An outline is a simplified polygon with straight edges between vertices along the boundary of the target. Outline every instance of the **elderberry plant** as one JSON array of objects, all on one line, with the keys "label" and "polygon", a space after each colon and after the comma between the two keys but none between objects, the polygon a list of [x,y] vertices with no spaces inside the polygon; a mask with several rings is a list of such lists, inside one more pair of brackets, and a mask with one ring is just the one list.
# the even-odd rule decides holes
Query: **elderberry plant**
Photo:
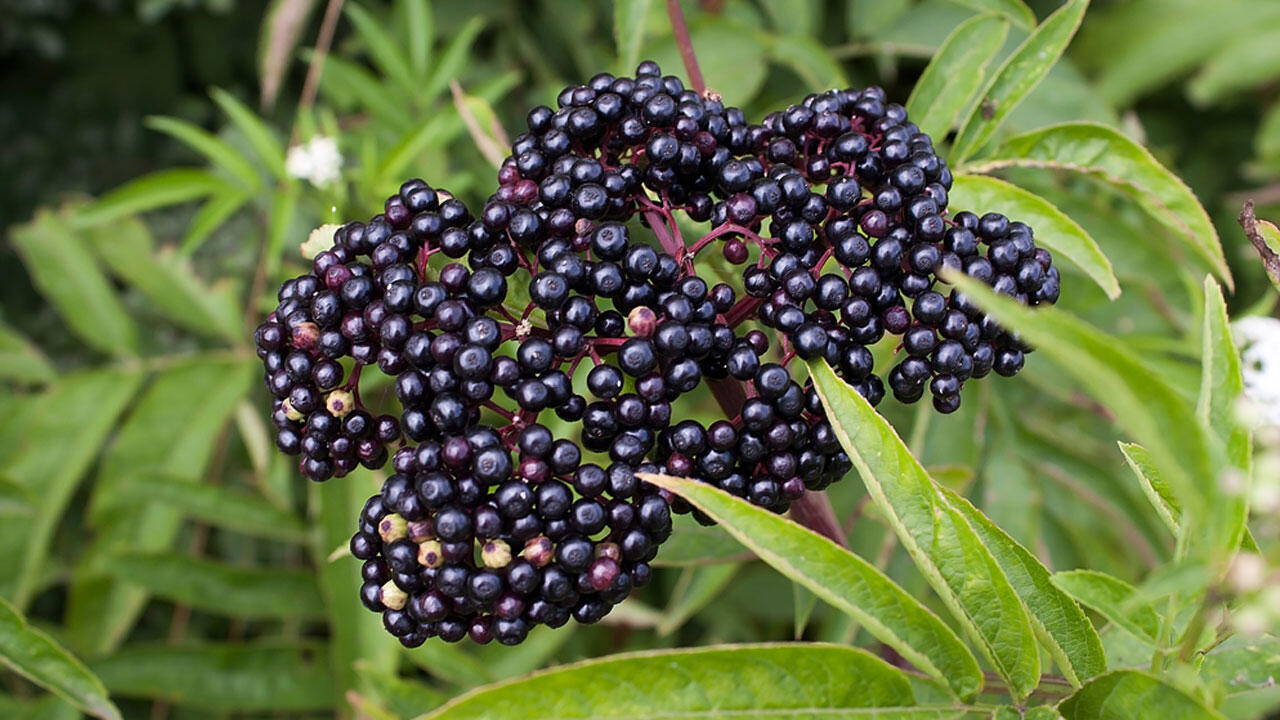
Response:
[{"label": "elderberry plant", "polygon": [[[754,124],[712,94],[699,94],[646,60],[631,78],[603,73],[559,93],[556,108],[536,106],[498,171],[498,189],[475,216],[451,194],[418,179],[406,181],[372,220],[342,225],[305,274],[282,285],[279,304],[254,335],[273,402],[276,443],[314,481],[345,475],[358,465],[381,468],[394,446],[393,473],[364,509],[350,550],[364,562],[362,600],[406,646],[434,637],[517,644],[534,624],[594,623],[651,577],[650,563],[672,530],[670,511],[690,512],[689,503],[637,480],[637,471],[695,478],[775,512],[843,477],[852,466],[801,363],[822,358],[874,406],[886,395],[869,346],[897,336],[902,358],[885,375],[895,398],[910,404],[929,391],[939,412],[955,412],[966,380],[1017,373],[1029,348],[937,275],[946,267],[1030,306],[1056,302],[1061,280],[1048,251],[1035,245],[1032,228],[998,213],[948,212],[952,174],[931,141],[879,87],[819,92]],[[393,378],[400,416],[373,416],[358,397],[361,372],[370,365]],[[706,426],[687,418],[692,391],[708,386],[725,416]],[[700,267],[717,247],[732,271],[729,282],[709,282]],[[552,412],[576,430],[557,440],[541,418]],[[686,239],[680,221],[710,230]]]},{"label": "elderberry plant", "polygon": [[[513,5],[498,23],[460,17],[464,6],[394,0],[389,8],[330,2],[294,126],[280,129],[223,90],[212,93],[229,125],[216,133],[172,117],[149,120],[210,163],[158,171],[92,202],[76,200],[13,230],[13,245],[74,343],[46,342],[43,311],[5,314],[51,355],[0,325],[0,464],[0,549],[0,660],[14,670],[0,696],[5,716],[42,715],[64,701],[102,718],[208,713],[460,718],[887,715],[1028,718],[1262,717],[1275,709],[1277,482],[1280,453],[1270,389],[1267,277],[1224,248],[1195,194],[1135,140],[1146,128],[1164,159],[1218,173],[1230,168],[1239,118],[1111,103],[1138,56],[1170,59],[1193,27],[1199,53],[1227,26],[1254,33],[1192,85],[1193,98],[1246,56],[1264,58],[1273,11],[1252,0],[1246,24],[1222,8],[1171,11],[1155,0],[1097,9],[1105,68],[1076,63],[1048,73],[1084,17],[1085,0],[1070,0],[1041,19],[1020,3],[700,3],[687,26],[676,3],[618,2],[602,24],[600,4],[545,0]],[[1240,215],[1243,234],[1274,270],[1277,232],[1264,199]],[[200,198],[176,253],[132,215],[152,209],[162,234]],[[273,44],[305,9],[286,1],[272,7]],[[927,46],[936,52],[924,71],[886,56]],[[1169,129],[1192,126],[1197,143],[1176,144]],[[307,226],[316,230],[298,257],[291,241]],[[971,382],[990,374],[1021,375],[1017,382]],[[1265,140],[1249,172],[1267,172]]]}]

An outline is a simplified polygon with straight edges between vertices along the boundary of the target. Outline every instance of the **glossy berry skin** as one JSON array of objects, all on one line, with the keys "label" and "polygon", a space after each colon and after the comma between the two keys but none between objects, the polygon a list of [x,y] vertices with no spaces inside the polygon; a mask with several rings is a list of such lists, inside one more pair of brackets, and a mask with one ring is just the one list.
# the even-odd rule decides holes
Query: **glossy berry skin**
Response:
[{"label": "glossy berry skin", "polygon": [[[343,224],[306,273],[282,284],[275,309],[254,334],[278,445],[314,481],[391,463],[394,471],[361,516],[351,552],[370,565],[360,597],[408,647],[428,640],[519,643],[536,624],[594,623],[653,574],[649,565],[671,531],[671,514],[692,511],[683,501],[658,493],[636,475],[654,471],[694,478],[776,512],[842,478],[852,467],[801,364],[824,362],[870,402],[918,402],[928,395],[939,413],[955,412],[967,381],[1019,372],[1030,349],[940,280],[941,268],[954,268],[1030,306],[1055,303],[1061,293],[1061,276],[1029,226],[995,213],[956,212],[948,206],[952,174],[929,138],[878,88],[828,90],[750,124],[742,111],[695,92],[647,61],[630,78],[601,74],[531,111],[498,172],[498,187],[475,213],[447,192],[410,179],[368,221]],[[390,377],[385,408],[361,381],[377,371]],[[893,349],[891,366],[878,369],[871,347],[883,341]],[[551,415],[574,430],[567,438],[552,436]],[[705,270],[708,253],[721,255],[715,277]],[[713,397],[723,414],[705,417]]]}]

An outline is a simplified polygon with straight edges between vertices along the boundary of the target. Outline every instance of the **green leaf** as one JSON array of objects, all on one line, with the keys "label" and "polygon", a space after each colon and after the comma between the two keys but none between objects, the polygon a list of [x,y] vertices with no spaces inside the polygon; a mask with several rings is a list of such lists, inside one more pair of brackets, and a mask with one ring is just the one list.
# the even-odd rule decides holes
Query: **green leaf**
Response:
[{"label": "green leaf", "polygon": [[633,71],[640,59],[640,49],[644,40],[645,26],[652,0],[614,1],[613,20],[614,38],[618,56],[619,71],[628,73]]},{"label": "green leaf", "polygon": [[806,37],[814,35],[816,26],[822,13],[815,0],[762,0],[762,4],[769,18],[771,25],[782,35]]},{"label": "green leaf", "polygon": [[1077,266],[1106,292],[1107,296],[1114,299],[1120,295],[1121,290],[1111,263],[1095,241],[1081,226],[1044,198],[1005,181],[989,176],[956,173],[949,200],[955,207],[972,208],[998,212],[1025,222],[1035,228],[1038,243],[1058,256],[1065,258]]},{"label": "green leaf", "polygon": [[[426,643],[420,647],[405,651],[408,658],[422,670],[435,677],[465,687],[469,687],[493,682],[497,679],[493,672],[472,654],[464,651],[457,646],[443,643]],[[614,608],[615,615],[620,608]],[[629,603],[622,603],[623,608]],[[378,619],[378,627],[382,627]],[[356,607],[363,607],[355,603]]]},{"label": "green leaf", "polygon": [[23,485],[4,475],[0,475],[0,518],[7,518],[15,516],[31,516],[35,511],[32,494]]},{"label": "green leaf", "polygon": [[[33,412],[22,420],[21,432],[15,433],[21,444],[19,452],[6,459],[5,473],[21,483],[27,494],[36,501],[34,515],[6,518],[0,525],[0,553],[10,560],[0,564],[0,589],[20,608],[26,607],[36,591],[39,580],[46,566],[54,532],[85,474],[93,463],[103,442],[115,428],[118,418],[137,391],[143,379],[140,372],[105,369],[65,376],[36,399]],[[48,438],[58,438],[57,451],[51,451]]]},{"label": "green leaf", "polygon": [[147,127],[175,138],[206,158],[212,163],[224,170],[248,189],[255,190],[261,188],[262,182],[258,171],[227,142],[191,123],[175,118],[160,116],[150,116],[143,121]]},{"label": "green leaf", "polygon": [[299,185],[291,183],[272,195],[266,238],[266,260],[268,277],[275,277],[281,266],[288,240],[295,224],[301,190]]},{"label": "green leaf", "polygon": [[278,618],[316,619],[324,615],[313,572],[288,568],[259,566],[237,567],[216,561],[173,553],[115,555],[108,561],[109,571],[119,582],[142,588],[150,594],[209,613],[253,619]]},{"label": "green leaf", "polygon": [[980,689],[982,681],[976,660],[950,628],[874,566],[823,537],[788,520],[703,483],[660,475],[641,475],[646,480],[678,494],[718,522],[743,545],[787,577],[805,586],[829,604],[849,615],[880,641],[893,648],[926,674],[950,687],[960,698],[970,698]]},{"label": "green leaf", "polygon": [[234,191],[238,188],[206,170],[190,168],[173,168],[158,171],[142,176],[123,185],[81,209],[72,217],[72,222],[77,229],[113,222],[121,218],[168,206],[176,205],[214,194]]},{"label": "green leaf", "polygon": [[138,503],[150,502],[172,507],[188,517],[213,526],[257,537],[268,538],[291,543],[303,542],[308,537],[309,529],[298,517],[275,506],[254,494],[211,484],[194,484],[172,479],[162,474],[136,476],[121,492]]},{"label": "green leaf", "polygon": [[845,32],[852,38],[866,38],[878,35],[898,22],[912,7],[910,0],[850,0],[845,6]]},{"label": "green leaf", "polygon": [[[1229,317],[1221,289],[1211,277],[1206,276],[1204,283],[1205,306],[1202,333],[1202,378],[1196,413],[1201,425],[1215,433],[1226,449],[1226,462],[1236,469],[1241,483],[1247,484],[1252,473],[1252,444],[1249,432],[1236,421],[1234,408],[1244,389],[1240,355],[1233,341]],[[1229,554],[1240,545],[1248,515],[1248,487],[1221,492],[1216,502],[1209,509],[1211,540],[1222,543],[1216,548]]]},{"label": "green leaf", "polygon": [[138,330],[82,240],[67,227],[67,217],[42,209],[31,222],[14,228],[11,236],[13,245],[25,264],[33,282],[45,298],[50,301],[71,330],[92,347],[110,355],[127,358],[138,354]]},{"label": "green leaf", "polygon": [[1273,26],[1252,29],[1249,33],[1224,46],[1220,52],[1208,59],[1188,85],[1188,94],[1192,100],[1202,105],[1218,102],[1274,81],[1280,74],[1280,28]]},{"label": "green leaf", "polygon": [[840,65],[832,56],[830,52],[812,37],[800,35],[769,35],[761,33],[761,40],[767,48],[769,57],[773,62],[788,66],[803,80],[808,87],[821,88],[832,88],[845,87],[849,85],[846,75]]},{"label": "green leaf", "polygon": [[[362,65],[344,58],[328,55],[325,59],[324,71],[320,81],[322,91],[335,93],[354,98],[359,108],[368,112],[377,119],[397,129],[404,129],[412,124],[412,116],[408,104],[389,86],[383,83],[371,72]],[[303,58],[308,62],[313,62],[314,50],[303,51]]]},{"label": "green leaf", "polygon": [[559,718],[641,718],[711,716],[722,718],[771,716],[780,718],[821,717],[933,717],[938,708],[913,714],[914,695],[904,674],[865,651],[842,646],[795,644],[716,646],[692,649],[649,651],[610,656],[555,668],[514,681],[479,688],[424,716],[423,720],[454,718],[477,720]]},{"label": "green leaf", "polygon": [[668,636],[683,626],[685,622],[715,599],[731,581],[738,568],[736,563],[721,564],[686,568],[677,587],[679,591],[673,591],[669,603],[662,613],[662,621],[655,627],[659,636]]},{"label": "green leaf", "polygon": [[1166,720],[1194,720],[1218,718],[1222,716],[1188,695],[1156,678],[1135,670],[1121,670],[1104,675],[1094,680],[1060,703],[1058,710],[1066,720],[1145,720],[1151,718]]},{"label": "green leaf", "polygon": [[996,13],[1006,18],[1017,26],[1026,30],[1030,30],[1036,26],[1036,15],[1020,0],[950,0],[954,3],[968,7],[980,12],[991,13]]},{"label": "green leaf", "polygon": [[1202,677],[1215,684],[1227,695],[1246,693],[1257,690],[1275,687],[1275,678],[1280,675],[1280,640],[1271,635],[1252,637],[1236,635],[1205,655],[1200,670]]},{"label": "green leaf", "polygon": [[572,623],[564,627],[555,629],[544,626],[532,628],[524,642],[514,647],[491,644],[478,654],[494,680],[504,679],[526,674],[546,666],[575,635],[576,625]]},{"label": "green leaf", "polygon": [[250,195],[243,192],[229,192],[216,194],[208,199],[192,217],[180,245],[182,255],[191,255],[220,227],[250,199]]},{"label": "green leaf", "polygon": [[115,275],[138,290],[175,324],[198,333],[233,342],[240,342],[246,333],[242,327],[237,299],[225,286],[216,291],[208,287],[195,275],[188,262],[170,250],[156,250],[150,231],[141,220],[135,217],[122,219],[110,225],[90,228],[84,234],[87,243]]},{"label": "green leaf", "polygon": [[1175,560],[1158,567],[1148,574],[1136,588],[1134,593],[1120,609],[1128,611],[1145,603],[1153,604],[1171,597],[1186,598],[1202,593],[1214,578],[1208,567],[1200,563]]},{"label": "green leaf", "polygon": [[[397,178],[405,174],[418,156],[430,148],[441,146],[463,131],[464,125],[455,108],[451,104],[438,112],[432,113],[421,123],[402,134],[399,140],[385,155],[377,170],[376,177],[383,178],[385,183],[398,182]],[[472,90],[471,95],[491,103],[519,83],[520,75],[514,72],[509,72],[495,78]]]},{"label": "green leaf", "polygon": [[42,351],[28,339],[12,328],[0,323],[0,379],[23,384],[43,384],[54,380],[58,375]]},{"label": "green leaf", "polygon": [[[744,105],[755,96],[765,81],[767,70],[767,48],[761,36],[755,29],[727,17],[715,16],[703,16],[689,28],[694,48],[734,48],[734,52],[714,52],[699,56],[699,62],[707,87],[722,94],[726,105]],[[665,69],[684,68],[674,37],[669,36],[645,49],[645,56],[654,59]]]},{"label": "green leaf", "polygon": [[[1221,494],[1216,470],[1221,452],[1200,426],[1191,407],[1161,375],[1148,367],[1128,345],[1053,307],[1027,308],[1012,299],[996,295],[989,287],[966,276],[948,272],[948,277],[976,304],[1004,326],[1015,331],[1086,390],[1098,402],[1111,409],[1118,424],[1147,449],[1160,473],[1170,483],[1183,508],[1196,507],[1201,512]],[[1205,526],[1204,534],[1192,534],[1200,551],[1225,547],[1225,535],[1209,538],[1210,534],[1225,533],[1225,528]],[[1193,526],[1205,525],[1203,517],[1196,517]]]},{"label": "green leaf", "polygon": [[677,515],[672,517],[674,528],[671,537],[663,544],[657,557],[651,563],[659,567],[676,567],[706,565],[739,561],[751,558],[750,553],[734,542],[732,537],[720,526],[703,526],[687,515]]},{"label": "green leaf", "polygon": [[1079,686],[1081,682],[1106,670],[1106,661],[1101,642],[1085,614],[1074,601],[1053,584],[1050,573],[1033,555],[997,526],[962,496],[943,486],[941,491],[945,499],[962,514],[999,564],[1025,605],[1033,627],[1042,644],[1050,653],[1061,671],[1073,685]]},{"label": "green leaf", "polygon": [[56,695],[45,694],[35,698],[19,698],[0,693],[0,717],[12,718],[14,720],[80,720],[83,716],[82,712]]},{"label": "green leaf", "polygon": [[1149,453],[1142,446],[1132,443],[1118,442],[1119,447],[1127,462],[1138,478],[1142,490],[1158,514],[1175,536],[1179,533],[1178,517],[1180,509],[1170,487],[1161,477]]},{"label": "green leaf", "polygon": [[251,110],[233,95],[219,88],[211,88],[210,95],[235,127],[243,136],[262,162],[277,180],[285,181],[288,177],[285,167],[285,152],[283,146],[277,139],[268,125]]},{"label": "green leaf", "polygon": [[[396,670],[400,647],[396,639],[385,632],[380,614],[368,611],[359,599],[361,561],[348,554],[331,562],[328,557],[335,547],[347,547],[350,538],[352,518],[357,517],[368,498],[378,492],[381,485],[380,476],[361,468],[339,483],[310,484],[307,490],[314,531],[310,551],[313,565],[318,568],[319,582],[330,628],[329,665],[335,672],[333,687],[337,696],[359,688],[356,663],[363,661],[370,671],[392,673]],[[451,646],[435,642],[428,645],[447,648],[465,658],[470,657]]]},{"label": "green leaf", "polygon": [[1260,159],[1270,161],[1280,160],[1280,102],[1273,102],[1267,110],[1259,124],[1259,128],[1255,137],[1255,148]]},{"label": "green leaf", "polygon": [[118,720],[122,715],[109,698],[102,682],[96,677],[77,659],[45,633],[29,626],[25,618],[7,601],[0,599],[0,663],[32,682],[53,692],[87,714],[106,720]]},{"label": "green leaf", "polygon": [[410,64],[415,80],[424,80],[431,61],[431,52],[434,44],[432,11],[428,0],[399,0],[396,4],[406,35]]},{"label": "green leaf", "polygon": [[800,585],[792,583],[794,615],[793,619],[794,639],[798,641],[802,639],[810,621],[817,602],[817,596]]},{"label": "green leaf", "polygon": [[182,514],[170,506],[128,503],[126,487],[137,477],[162,474],[177,483],[194,484],[202,477],[235,406],[248,389],[257,363],[251,355],[193,355],[155,377],[129,413],[101,462],[97,482],[90,500],[88,518],[97,535],[86,549],[85,568],[73,578],[68,609],[68,641],[85,656],[95,656],[113,649],[124,637],[143,608],[147,594],[138,588],[115,583],[106,573],[112,556],[124,552],[160,552],[170,548],[182,524]]},{"label": "green leaf", "polygon": [[1207,58],[1240,41],[1259,28],[1275,22],[1280,16],[1280,9],[1271,3],[1248,0],[1227,0],[1217,3],[1158,0],[1115,5],[1110,13],[1098,15],[1086,51],[1080,57],[1095,59],[1097,74],[1096,86],[1105,99],[1125,108],[1141,95],[1155,90],[1200,66]]},{"label": "green leaf", "polygon": [[1136,591],[1131,585],[1119,579],[1101,572],[1089,570],[1075,570],[1055,573],[1052,578],[1053,583],[1082,604],[1094,610],[1116,625],[1148,643],[1154,643],[1159,633],[1160,618],[1150,604],[1132,602]]},{"label": "green leaf", "polygon": [[894,430],[857,392],[837,377],[825,362],[810,363],[810,373],[829,417],[842,419],[831,424],[842,446],[859,473],[873,501],[898,536],[922,574],[1011,689],[1016,698],[1025,697],[1040,681],[1039,652],[1027,613],[1006,575],[963,516],[946,502],[939,489]]},{"label": "green leaf", "polygon": [[450,81],[458,77],[466,63],[471,60],[476,38],[488,22],[484,15],[473,15],[456,33],[441,55],[431,76],[417,96],[422,103],[431,102],[448,87]]},{"label": "green leaf", "polygon": [[1221,288],[1211,277],[1206,277],[1204,283],[1205,306],[1202,333],[1202,380],[1197,405],[1197,417],[1204,426],[1214,429],[1227,447],[1228,458],[1236,467],[1247,471],[1251,464],[1252,449],[1247,431],[1236,421],[1234,409],[1237,401],[1244,391],[1241,358],[1232,337],[1231,322]]},{"label": "green leaf", "polygon": [[984,81],[988,64],[1000,49],[1008,32],[1009,23],[999,15],[986,14],[973,17],[955,28],[935,54],[915,85],[906,104],[908,114],[927,135],[939,138],[945,137],[954,125],[960,112],[967,106]]},{"label": "green leaf", "polygon": [[965,168],[972,172],[985,172],[1003,167],[1033,167],[1074,171],[1096,177],[1131,199],[1176,235],[1182,243],[1232,288],[1231,277],[1216,230],[1204,209],[1185,183],[1156,160],[1149,151],[1112,128],[1092,123],[1066,123],[1041,129],[1010,139],[989,158]]},{"label": "green leaf", "polygon": [[381,23],[359,4],[349,3],[342,7],[361,39],[364,50],[368,53],[374,64],[381,73],[398,86],[401,91],[410,95],[415,91],[417,84],[409,64],[400,52],[400,47],[388,32],[383,29]]},{"label": "green leaf", "polygon": [[1040,82],[1060,57],[1082,21],[1089,0],[1070,0],[1045,19],[1027,39],[1002,65],[972,107],[955,140],[951,154],[951,162],[957,166],[988,143],[1001,125],[1013,111]]},{"label": "green leaf", "polygon": [[167,701],[174,704],[224,712],[250,712],[331,710],[337,700],[331,675],[323,661],[323,646],[270,644],[211,644],[141,646],[127,647],[90,665],[114,695]]},{"label": "green leaf", "polygon": [[377,698],[399,717],[412,717],[442,704],[448,699],[447,695],[423,683],[402,678],[393,672],[388,672],[378,669],[368,661],[360,660],[355,663],[355,672],[363,682],[372,688]]}]

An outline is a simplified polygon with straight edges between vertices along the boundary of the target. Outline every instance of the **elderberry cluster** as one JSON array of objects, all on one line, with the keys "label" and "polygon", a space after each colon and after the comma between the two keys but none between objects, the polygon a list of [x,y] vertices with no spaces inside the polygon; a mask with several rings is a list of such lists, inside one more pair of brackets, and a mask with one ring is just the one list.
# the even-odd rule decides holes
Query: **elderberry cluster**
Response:
[{"label": "elderberry cluster", "polygon": [[399,450],[393,462],[395,471],[366,505],[351,544],[352,554],[363,560],[361,597],[366,607],[383,614],[385,628],[411,648],[434,636],[455,642],[466,635],[478,643],[518,644],[535,623],[558,627],[573,618],[582,623],[595,623],[635,588],[648,583],[658,546],[672,531],[668,504],[651,486],[640,484],[633,473],[582,462],[578,445],[566,439],[554,440],[551,431],[536,422],[519,431],[514,450],[507,447],[500,432],[484,424],[472,425],[463,433]]},{"label": "elderberry cluster", "polygon": [[[385,212],[364,223],[349,223],[335,232],[333,247],[314,256],[311,272],[285,282],[278,292],[279,304],[255,333],[256,350],[264,365],[266,386],[273,396],[272,419],[277,428],[276,446],[287,455],[301,455],[300,472],[315,481],[344,476],[360,464],[372,469],[386,463],[389,446],[402,438],[401,421],[392,415],[373,416],[360,401],[358,383],[361,369],[374,364],[386,374],[401,373],[408,363],[405,352],[415,328],[410,316],[436,312],[435,286],[420,285],[421,269],[414,266],[425,248],[439,247],[449,232],[471,220],[467,207],[444,191],[435,191],[420,180],[408,182],[386,202]],[[343,367],[343,359],[351,362],[351,371]]]},{"label": "elderberry cluster", "polygon": [[[937,277],[943,267],[967,274],[1030,306],[1057,301],[1059,273],[1026,225],[999,215],[949,211],[950,172],[931,142],[879,88],[818,93],[755,124],[711,93],[698,94],[645,61],[632,78],[602,74],[560,93],[556,107],[535,107],[498,173],[498,188],[476,215],[449,194],[412,179],[370,221],[344,224],[307,273],[284,284],[278,306],[256,333],[281,451],[298,456],[305,476],[318,481],[392,461],[393,473],[364,509],[350,550],[364,562],[362,600],[406,646],[434,637],[517,644],[533,625],[596,621],[651,576],[650,563],[671,531],[671,513],[693,510],[681,500],[638,480],[637,473],[656,472],[695,478],[777,512],[844,476],[851,467],[804,367],[822,358],[874,405],[890,391],[902,403],[920,400],[927,387],[939,412],[954,412],[967,379],[1019,371],[1028,348]],[[378,415],[359,397],[361,371],[372,364],[391,378],[399,413]],[[876,368],[876,355],[897,357],[887,372]],[[685,235],[697,223],[709,229],[693,239]]]}]

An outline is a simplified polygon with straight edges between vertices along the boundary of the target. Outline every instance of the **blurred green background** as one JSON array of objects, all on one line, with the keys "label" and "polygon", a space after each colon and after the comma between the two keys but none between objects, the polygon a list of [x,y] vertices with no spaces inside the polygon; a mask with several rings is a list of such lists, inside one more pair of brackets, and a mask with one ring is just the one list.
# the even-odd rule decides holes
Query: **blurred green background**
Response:
[{"label": "blurred green background", "polygon": [[[322,223],[370,216],[404,178],[420,176],[478,206],[495,184],[494,159],[530,108],[600,71],[625,72],[646,56],[683,75],[662,2],[561,0],[443,2],[275,0],[266,6],[232,0],[10,0],[0,5],[0,228],[0,553],[0,593],[89,664],[130,717],[274,716],[422,712],[469,687],[556,663],[628,649],[802,637],[847,642],[864,640],[846,618],[811,600],[714,531],[678,527],[655,583],[599,625],[535,633],[519,648],[428,645],[404,653],[357,602],[357,562],[328,556],[347,542],[357,509],[380,483],[373,473],[309,487],[272,447],[249,332],[273,302],[273,286],[304,267],[296,245]],[[1097,0],[1064,58],[1003,126],[1001,137],[1059,122],[1088,119],[1118,128],[1184,177],[1213,218],[1236,279],[1232,313],[1273,313],[1275,296],[1234,220],[1245,197],[1257,199],[1259,217],[1280,217],[1280,4],[1267,0]],[[945,417],[888,402],[882,408],[939,478],[968,493],[993,519],[1058,570],[1089,566],[1135,581],[1170,554],[1171,543],[1122,462],[1109,426],[1083,396],[1033,357],[1017,380],[974,384],[960,414]],[[931,56],[957,23],[1003,3],[985,0],[709,0],[683,3],[707,83],[753,118],[831,86],[879,84],[902,103]],[[1193,398],[1199,381],[1197,319],[1200,278],[1148,217],[1092,181],[1012,170],[1004,177],[1050,197],[1090,233],[1112,260],[1125,293],[1113,303],[1078,273],[1065,269],[1063,306],[1131,342]],[[851,478],[830,492],[858,551],[922,596],[926,585],[878,518],[864,513],[860,485]],[[74,709],[13,675],[0,674],[0,717],[74,717]],[[319,184],[291,174],[286,156],[318,135],[334,139],[341,156],[340,179]],[[313,93],[306,80],[327,10],[336,10],[334,39]],[[1010,53],[1028,32],[1014,24],[1002,52]],[[1030,0],[1040,19],[1058,3]]]}]

